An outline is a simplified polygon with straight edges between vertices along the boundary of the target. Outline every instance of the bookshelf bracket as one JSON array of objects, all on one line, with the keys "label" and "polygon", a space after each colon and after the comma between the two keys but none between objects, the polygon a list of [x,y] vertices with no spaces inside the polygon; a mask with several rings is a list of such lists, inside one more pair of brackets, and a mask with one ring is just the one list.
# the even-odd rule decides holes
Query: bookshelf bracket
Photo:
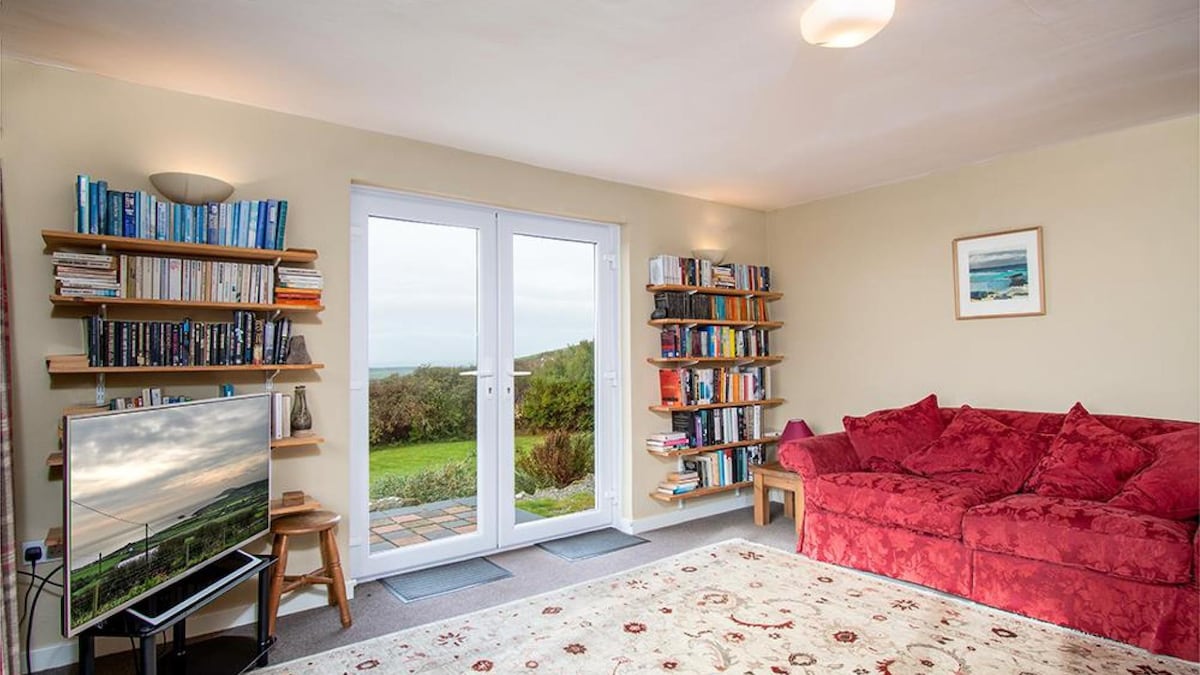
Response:
[{"label": "bookshelf bracket", "polygon": [[95,402],[97,406],[101,406],[107,404],[106,385],[106,378],[104,373],[100,373],[96,375],[95,396]]},{"label": "bookshelf bracket", "polygon": [[280,371],[277,369],[265,372],[264,390],[269,393],[274,391],[274,380]]}]

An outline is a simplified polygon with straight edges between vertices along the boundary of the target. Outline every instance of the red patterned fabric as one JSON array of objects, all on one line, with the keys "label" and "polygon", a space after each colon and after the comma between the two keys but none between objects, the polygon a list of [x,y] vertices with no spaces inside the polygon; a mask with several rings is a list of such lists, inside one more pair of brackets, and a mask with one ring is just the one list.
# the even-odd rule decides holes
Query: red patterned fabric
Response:
[{"label": "red patterned fabric", "polygon": [[1092,416],[1080,403],[1076,403],[1069,412],[1058,435],[1054,439],[1049,452],[1038,465],[1026,486],[1028,490],[1043,496],[1102,501],[1112,498],[1130,477],[1154,459],[1150,453],[1123,434],[1111,429]]},{"label": "red patterned fabric", "polygon": [[805,515],[803,545],[797,549],[812,558],[912,582],[953,594],[968,596],[971,585],[971,552],[958,541],[922,534],[904,529],[878,525],[856,518],[827,512],[810,506]]},{"label": "red patterned fabric", "polygon": [[853,516],[886,526],[896,526],[920,532],[957,539],[961,536],[963,516],[969,508],[984,503],[987,499],[979,490],[959,487],[917,476],[898,474],[874,473],[840,473],[823,475],[805,484],[806,504],[834,513]]},{"label": "red patterned fabric", "polygon": [[843,418],[844,427],[857,454],[862,458],[879,457],[887,460],[902,461],[905,457],[936,439],[941,433],[944,427],[938,407],[936,395],[932,394],[907,407],[876,411],[862,417],[847,416]]},{"label": "red patterned fabric", "polygon": [[966,514],[963,524],[963,542],[971,548],[1088,569],[1145,582],[1177,584],[1191,582],[1193,561],[1192,538],[1196,529],[1195,524],[1169,520],[1093,502],[1052,498],[1024,494],[1011,497],[972,509]]},{"label": "red patterned fabric", "polygon": [[1200,424],[1190,429],[1141,439],[1138,444],[1155,454],[1154,461],[1125,484],[1109,504],[1175,520],[1195,519],[1200,513]]},{"label": "red patterned fabric", "polygon": [[845,431],[780,442],[778,450],[778,457],[781,464],[789,470],[802,476],[807,480],[828,473],[856,471],[860,469],[860,461]]},{"label": "red patterned fabric", "polygon": [[973,555],[973,580],[970,598],[988,605],[1136,645],[1157,653],[1163,653],[1193,661],[1200,660],[1200,620],[1196,589],[1191,586],[1150,584],[1119,578],[1093,571],[977,550]]},{"label": "red patterned fabric", "polygon": [[906,471],[930,478],[938,478],[943,474],[967,472],[990,476],[1003,484],[1005,494],[1014,493],[1021,487],[1038,461],[1048,449],[1050,438],[1044,435],[1017,430],[996,420],[980,411],[964,405],[938,439],[904,459],[902,465]]}]

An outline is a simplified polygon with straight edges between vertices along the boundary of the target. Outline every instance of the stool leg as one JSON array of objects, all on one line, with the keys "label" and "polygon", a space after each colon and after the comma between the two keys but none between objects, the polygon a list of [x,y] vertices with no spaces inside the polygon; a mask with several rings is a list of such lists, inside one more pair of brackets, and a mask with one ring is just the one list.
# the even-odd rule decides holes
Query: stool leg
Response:
[{"label": "stool leg", "polygon": [[756,525],[763,526],[769,524],[770,513],[769,506],[769,490],[765,483],[764,476],[760,473],[756,473],[754,477],[754,520]]},{"label": "stool leg", "polygon": [[802,536],[805,511],[805,502],[803,481],[799,479],[795,482],[794,497],[795,510],[794,515],[794,523],[796,532],[798,536]]},{"label": "stool leg", "polygon": [[333,530],[329,528],[320,533],[323,564],[331,580],[330,589],[330,594],[338,606],[341,620],[343,627],[350,627],[352,623],[340,559]]},{"label": "stool leg", "polygon": [[271,576],[267,609],[268,617],[267,633],[270,637],[275,635],[276,620],[280,603],[288,554],[288,535],[276,534],[273,541],[272,553],[277,559]]}]

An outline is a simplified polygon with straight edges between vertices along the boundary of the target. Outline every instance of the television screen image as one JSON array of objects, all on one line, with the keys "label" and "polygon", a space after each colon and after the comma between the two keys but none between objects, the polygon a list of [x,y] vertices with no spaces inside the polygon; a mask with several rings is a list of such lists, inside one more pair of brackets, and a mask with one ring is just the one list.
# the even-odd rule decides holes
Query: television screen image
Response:
[{"label": "television screen image", "polygon": [[68,418],[64,422],[65,546],[64,634],[69,637],[134,603],[140,599],[269,531],[270,483],[270,395],[258,394]]}]

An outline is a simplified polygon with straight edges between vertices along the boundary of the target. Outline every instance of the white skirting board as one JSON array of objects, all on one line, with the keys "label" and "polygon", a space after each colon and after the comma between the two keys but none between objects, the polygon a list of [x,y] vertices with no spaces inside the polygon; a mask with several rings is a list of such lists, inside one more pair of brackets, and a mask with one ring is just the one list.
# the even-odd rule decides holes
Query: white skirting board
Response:
[{"label": "white skirting board", "polygon": [[[188,637],[200,636],[252,623],[256,620],[255,608],[251,605],[241,608],[209,613],[201,612],[188,619]],[[52,645],[33,649],[31,653],[32,666],[35,672],[50,668],[65,666],[78,661],[78,643],[72,639],[60,641]],[[308,587],[289,594],[280,602],[279,617],[315,608],[328,606],[328,598],[325,589]],[[124,638],[100,638],[96,643],[97,656],[129,650],[129,641]],[[347,594],[349,598],[354,598],[354,582],[347,578]],[[340,625],[335,621],[333,629],[340,629]],[[169,632],[165,639],[169,639]]]}]

